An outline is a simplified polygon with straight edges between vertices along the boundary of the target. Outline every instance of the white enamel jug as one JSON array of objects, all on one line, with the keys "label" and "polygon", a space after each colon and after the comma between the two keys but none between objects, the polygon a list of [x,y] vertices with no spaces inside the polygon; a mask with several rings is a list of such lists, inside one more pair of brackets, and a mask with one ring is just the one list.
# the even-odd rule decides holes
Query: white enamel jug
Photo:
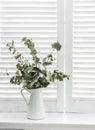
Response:
[{"label": "white enamel jug", "polygon": [[[23,95],[24,101],[25,101],[28,108],[26,109],[28,109],[27,112],[27,118],[30,119],[35,119],[33,120],[41,119],[45,118],[45,112],[43,99],[42,92],[42,88],[34,89],[28,90],[30,89],[22,88],[21,91],[22,97]],[[28,91],[30,94],[30,99],[28,103],[25,97],[23,92],[24,90]]]}]

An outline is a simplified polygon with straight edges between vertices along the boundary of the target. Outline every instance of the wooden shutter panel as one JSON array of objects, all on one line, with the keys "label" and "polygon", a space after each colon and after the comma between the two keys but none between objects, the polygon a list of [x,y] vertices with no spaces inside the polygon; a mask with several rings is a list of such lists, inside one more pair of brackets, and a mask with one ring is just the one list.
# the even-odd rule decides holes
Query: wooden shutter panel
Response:
[{"label": "wooden shutter panel", "polygon": [[95,99],[95,1],[93,0],[73,0],[73,36],[73,72],[73,88],[72,93],[73,91],[73,97],[76,98],[88,98]]},{"label": "wooden shutter panel", "polygon": [[95,112],[95,60],[94,62],[95,56],[95,11],[95,1],[93,0],[66,0],[65,3],[66,6],[65,11],[65,19],[66,23],[65,24],[65,50],[66,48],[65,55],[67,56],[65,59],[65,71],[70,74],[70,80],[67,82],[66,80],[66,111],[69,112]]},{"label": "wooden shutter panel", "polygon": [[[0,0],[0,99],[20,99],[21,97],[20,90],[21,86],[14,86],[9,83],[9,78],[14,74],[15,70],[16,60],[14,60],[13,56],[6,47],[6,43],[11,41],[13,39],[18,50],[18,52],[20,51],[26,58],[30,59],[29,53],[27,48],[23,45],[19,43],[22,37],[31,37],[36,44],[36,48],[38,49],[40,58],[41,57],[45,57],[51,50],[51,43],[57,41],[57,0],[50,0],[52,1],[44,0]],[[56,85],[52,84],[42,92],[46,100],[51,100],[53,99],[56,103],[57,91]],[[50,69],[56,69],[57,65],[57,61],[55,61],[53,65],[48,68]],[[10,73],[10,77],[6,75],[6,71]],[[58,53],[54,52],[55,58],[57,58],[57,54]]]}]

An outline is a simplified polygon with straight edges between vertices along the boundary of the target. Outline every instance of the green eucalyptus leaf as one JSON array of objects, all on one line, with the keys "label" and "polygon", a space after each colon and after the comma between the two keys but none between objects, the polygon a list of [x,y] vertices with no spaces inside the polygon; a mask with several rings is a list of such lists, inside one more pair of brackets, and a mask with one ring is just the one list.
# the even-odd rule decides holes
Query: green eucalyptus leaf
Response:
[{"label": "green eucalyptus leaf", "polygon": [[17,53],[15,57],[15,59],[17,59],[21,57],[21,53]]},{"label": "green eucalyptus leaf", "polygon": [[21,41],[23,41],[23,42],[27,40],[26,36],[25,38],[24,36]]},{"label": "green eucalyptus leaf", "polygon": [[33,47],[31,50],[31,54],[37,54],[37,52]]},{"label": "green eucalyptus leaf", "polygon": [[21,68],[21,66],[18,62],[16,66],[19,71]]},{"label": "green eucalyptus leaf", "polygon": [[61,48],[61,44],[58,42],[54,42],[56,43],[51,44],[52,48],[57,50],[58,52]]},{"label": "green eucalyptus leaf", "polygon": [[34,54],[33,59],[35,63],[39,63],[40,59],[36,56]]},{"label": "green eucalyptus leaf", "polygon": [[43,62],[43,66],[53,65],[52,64],[51,60],[50,62]]}]

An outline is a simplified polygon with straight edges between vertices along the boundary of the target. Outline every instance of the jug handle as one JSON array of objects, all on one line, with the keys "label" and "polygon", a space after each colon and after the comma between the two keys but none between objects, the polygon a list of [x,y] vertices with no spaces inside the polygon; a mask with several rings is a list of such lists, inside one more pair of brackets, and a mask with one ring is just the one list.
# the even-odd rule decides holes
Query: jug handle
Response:
[{"label": "jug handle", "polygon": [[29,92],[30,93],[28,89],[24,88],[21,89],[21,94],[27,106],[28,106],[28,103],[25,96],[23,92],[25,90]]}]

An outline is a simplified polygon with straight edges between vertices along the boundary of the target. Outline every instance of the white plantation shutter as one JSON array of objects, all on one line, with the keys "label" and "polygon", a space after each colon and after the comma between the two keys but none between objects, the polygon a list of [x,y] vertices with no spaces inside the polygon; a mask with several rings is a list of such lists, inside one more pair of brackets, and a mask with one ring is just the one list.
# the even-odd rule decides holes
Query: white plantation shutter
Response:
[{"label": "white plantation shutter", "polygon": [[[95,112],[95,0],[68,0],[69,4],[70,5],[65,4],[67,5],[68,9],[65,10],[69,11],[66,13],[68,14],[67,21],[70,20],[69,21],[66,26],[69,25],[69,28],[67,29],[69,33],[69,34],[67,37],[71,39],[67,40],[69,46],[70,43],[70,49],[68,53],[69,58],[71,59],[69,62],[70,68],[69,66],[69,71],[71,75],[71,79],[69,83],[67,83],[69,87],[67,89],[70,95],[68,99],[67,100],[67,106],[69,106],[67,109],[67,111],[83,111],[85,112],[90,111]],[[70,15],[70,18],[68,18],[69,17]],[[72,83],[72,87],[71,85]]]},{"label": "white plantation shutter", "polygon": [[76,98],[80,98],[95,99],[95,1],[93,0],[81,0],[83,1],[77,0],[73,0],[73,97]]},{"label": "white plantation shutter", "polygon": [[[57,0],[7,0],[0,0],[0,112],[3,108],[3,110],[10,111],[14,108],[18,109],[19,106],[19,111],[23,110],[22,109],[22,106],[26,104],[22,103],[23,100],[21,96],[20,91],[21,87],[19,86],[11,85],[9,82],[10,77],[14,74],[15,70],[16,60],[14,59],[12,54],[11,54],[5,44],[13,40],[15,41],[15,45],[17,48],[19,53],[21,51],[25,58],[31,59],[31,57],[29,54],[28,50],[24,45],[20,43],[22,37],[28,37],[33,39],[33,41],[36,45],[37,50],[39,51],[39,55],[40,57],[44,57],[45,56],[51,52],[51,43],[57,41]],[[48,88],[43,91],[43,94],[45,98],[48,103],[48,105],[50,108],[50,110],[56,109],[55,106],[56,106],[57,98],[57,88],[55,84],[51,84]],[[50,69],[56,69],[57,67],[57,61],[55,61],[53,65],[48,68]],[[57,58],[57,54],[58,53],[54,52],[55,58]],[[10,75],[8,77],[6,74],[7,71]],[[8,104],[6,109],[6,103],[8,102]],[[49,106],[49,101],[50,101],[51,106]],[[13,105],[11,102],[13,99]],[[4,103],[5,100],[5,105]]]}]

